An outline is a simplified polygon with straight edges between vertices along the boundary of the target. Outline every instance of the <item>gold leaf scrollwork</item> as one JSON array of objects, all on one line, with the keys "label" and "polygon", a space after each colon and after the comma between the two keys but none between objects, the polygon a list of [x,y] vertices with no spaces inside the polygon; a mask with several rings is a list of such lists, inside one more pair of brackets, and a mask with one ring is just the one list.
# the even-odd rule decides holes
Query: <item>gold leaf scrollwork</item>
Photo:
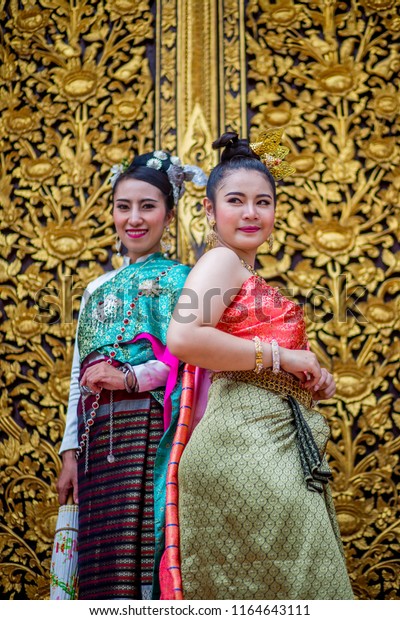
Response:
[{"label": "gold leaf scrollwork", "polygon": [[58,508],[55,489],[61,463],[57,452],[63,432],[69,388],[76,314],[83,288],[107,267],[114,238],[108,178],[111,166],[136,152],[154,149],[154,85],[149,66],[148,49],[154,38],[154,19],[149,2],[124,0],[97,2],[85,0],[75,3],[40,0],[35,4],[10,2],[1,7],[4,34],[0,49],[0,144],[0,241],[2,248],[0,263],[1,360],[0,364],[1,398],[0,489],[0,537],[1,555],[0,588],[5,599],[44,599],[49,597],[49,567]]},{"label": "gold leaf scrollwork", "polygon": [[333,491],[349,570],[357,599],[398,598],[400,585],[398,493],[399,489],[398,462],[400,410],[398,371],[400,344],[397,334],[399,326],[399,261],[397,201],[399,189],[399,150],[395,137],[399,131],[399,58],[390,42],[400,38],[400,19],[398,3],[363,0],[354,3],[329,1],[312,3],[290,0],[249,0],[246,9],[246,38],[250,82],[248,100],[252,116],[252,135],[269,127],[283,127],[291,154],[288,158],[298,172],[279,189],[274,255],[260,255],[261,273],[303,299],[313,347],[322,363],[332,370],[337,384],[336,404],[322,406],[331,423],[330,463],[334,471]]},{"label": "gold leaf scrollwork", "polygon": [[[0,502],[1,588],[4,598],[48,598],[51,545],[57,510],[55,483],[60,467],[57,451],[63,432],[77,310],[84,286],[109,266],[114,237],[107,180],[111,166],[136,152],[160,148],[176,151],[185,163],[198,163],[206,173],[215,162],[209,145],[228,125],[244,136],[250,118],[252,139],[266,128],[282,128],[296,174],[278,189],[274,251],[259,254],[260,273],[304,302],[311,343],[322,363],[333,371],[337,385],[337,398],[322,407],[331,425],[330,463],[334,473],[333,490],[350,575],[356,596],[361,599],[399,599],[399,450],[400,446],[399,301],[398,207],[400,191],[400,156],[398,142],[400,102],[399,63],[400,11],[396,0],[274,0],[208,0],[194,5],[188,21],[177,23],[187,4],[173,0],[109,0],[76,2],[37,0],[36,4],[9,2],[2,5],[3,38],[0,47],[0,314],[0,379],[1,385]],[[191,185],[179,206],[177,238],[179,257],[193,263],[202,249],[204,219],[199,206],[204,192]],[[196,52],[179,57],[183,27],[187,50],[202,44],[200,70]],[[177,121],[184,103],[183,123]],[[156,41],[156,58],[149,52]],[[215,31],[208,26],[216,16]]]}]

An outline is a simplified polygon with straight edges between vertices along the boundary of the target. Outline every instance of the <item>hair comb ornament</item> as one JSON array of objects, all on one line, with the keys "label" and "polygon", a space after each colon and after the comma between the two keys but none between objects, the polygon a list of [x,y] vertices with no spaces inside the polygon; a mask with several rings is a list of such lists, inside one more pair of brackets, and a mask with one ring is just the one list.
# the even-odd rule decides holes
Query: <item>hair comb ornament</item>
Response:
[{"label": "hair comb ornament", "polygon": [[281,145],[280,143],[283,133],[283,129],[278,129],[272,129],[264,131],[258,136],[256,141],[249,144],[253,152],[259,156],[263,164],[268,168],[275,180],[279,180],[296,172],[296,168],[283,160],[290,151],[289,148]]},{"label": "hair comb ornament", "polygon": [[169,165],[166,170],[167,175],[172,186],[172,190],[174,195],[174,203],[178,205],[178,200],[182,197],[185,192],[185,182],[190,181],[200,187],[204,187],[207,183],[208,178],[205,172],[199,167],[186,164],[184,165],[179,158],[174,155],[170,156],[162,151],[154,151],[152,159],[147,162],[146,166],[155,167],[154,162],[158,160],[169,160]]}]

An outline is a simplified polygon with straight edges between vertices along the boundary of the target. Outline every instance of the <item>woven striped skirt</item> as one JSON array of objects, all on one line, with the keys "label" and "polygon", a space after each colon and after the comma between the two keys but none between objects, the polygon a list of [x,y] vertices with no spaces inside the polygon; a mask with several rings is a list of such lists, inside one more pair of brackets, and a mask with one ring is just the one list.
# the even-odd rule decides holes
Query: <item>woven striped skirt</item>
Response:
[{"label": "woven striped skirt", "polygon": [[[78,469],[79,493],[79,599],[134,599],[150,598],[152,579],[154,548],[153,474],[156,451],[163,432],[163,409],[150,393],[128,394],[124,391],[113,391],[113,454],[116,460],[111,463],[107,460],[110,450],[110,422],[109,391],[103,390],[95,421],[90,431],[88,455],[84,449],[79,459]],[[83,420],[80,414],[79,433],[83,433]],[[86,459],[88,464],[86,473],[85,466]]]}]

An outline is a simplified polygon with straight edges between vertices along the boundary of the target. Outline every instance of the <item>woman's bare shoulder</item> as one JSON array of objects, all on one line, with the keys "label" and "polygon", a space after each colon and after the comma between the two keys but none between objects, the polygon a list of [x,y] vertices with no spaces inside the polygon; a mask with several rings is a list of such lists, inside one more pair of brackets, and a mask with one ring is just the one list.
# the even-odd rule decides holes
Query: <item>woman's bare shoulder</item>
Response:
[{"label": "woman's bare shoulder", "polygon": [[232,250],[228,248],[224,247],[219,247],[210,250],[203,255],[196,264],[197,265],[202,268],[204,264],[205,265],[210,266],[208,265],[227,267],[225,266],[238,268],[240,264],[240,260],[236,253]]},{"label": "woman's bare shoulder", "polygon": [[188,278],[188,282],[192,283],[201,282],[206,282],[208,287],[218,286],[224,288],[240,287],[244,280],[239,257],[231,249],[222,247],[210,250],[201,257],[193,268]]}]

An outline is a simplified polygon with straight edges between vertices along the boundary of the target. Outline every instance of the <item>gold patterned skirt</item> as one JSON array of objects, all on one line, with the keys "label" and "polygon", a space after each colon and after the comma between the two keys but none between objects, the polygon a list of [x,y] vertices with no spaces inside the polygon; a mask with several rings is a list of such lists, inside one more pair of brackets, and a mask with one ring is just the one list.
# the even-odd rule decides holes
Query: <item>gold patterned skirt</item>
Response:
[{"label": "gold patterned skirt", "polygon": [[[312,492],[307,488],[301,463],[293,414],[287,400],[262,388],[227,378],[221,378],[211,385],[207,409],[185,448],[179,468],[180,544],[184,600],[290,600],[353,599],[353,594],[346,568],[342,546],[329,486],[325,485],[322,493]],[[329,431],[326,420],[316,411],[301,406],[301,411],[312,432],[320,453],[324,453]]]}]

